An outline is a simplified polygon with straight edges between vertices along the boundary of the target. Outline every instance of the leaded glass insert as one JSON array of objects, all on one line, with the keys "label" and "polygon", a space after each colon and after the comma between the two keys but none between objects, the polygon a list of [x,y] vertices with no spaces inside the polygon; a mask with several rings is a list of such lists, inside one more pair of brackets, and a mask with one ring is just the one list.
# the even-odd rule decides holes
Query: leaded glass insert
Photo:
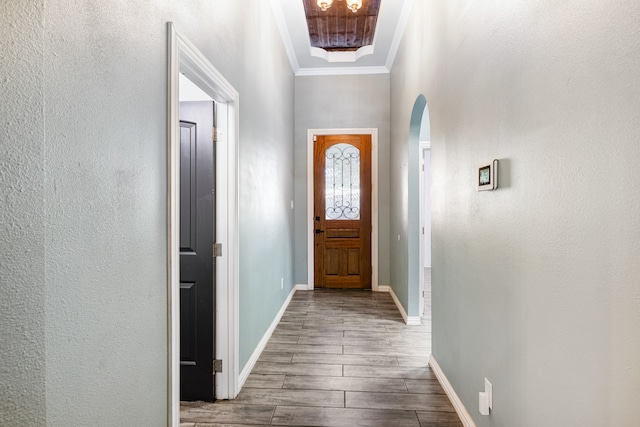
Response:
[{"label": "leaded glass insert", "polygon": [[360,150],[351,144],[339,143],[328,148],[325,153],[326,158],[325,171],[325,185],[326,219],[333,220],[356,220],[360,219]]}]

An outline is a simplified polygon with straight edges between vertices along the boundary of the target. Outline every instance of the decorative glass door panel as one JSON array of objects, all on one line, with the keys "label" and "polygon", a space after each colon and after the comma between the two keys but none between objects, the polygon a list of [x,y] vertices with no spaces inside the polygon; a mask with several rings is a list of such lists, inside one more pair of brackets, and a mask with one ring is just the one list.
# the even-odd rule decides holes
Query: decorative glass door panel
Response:
[{"label": "decorative glass door panel", "polygon": [[360,219],[360,150],[352,145],[344,143],[339,143],[326,149],[325,154],[325,219],[332,220],[337,220],[341,219],[350,220],[356,220]]},{"label": "decorative glass door panel", "polygon": [[370,135],[331,135],[329,136],[317,136],[314,152],[314,218],[315,230],[314,237],[315,287],[371,289],[371,142]]}]

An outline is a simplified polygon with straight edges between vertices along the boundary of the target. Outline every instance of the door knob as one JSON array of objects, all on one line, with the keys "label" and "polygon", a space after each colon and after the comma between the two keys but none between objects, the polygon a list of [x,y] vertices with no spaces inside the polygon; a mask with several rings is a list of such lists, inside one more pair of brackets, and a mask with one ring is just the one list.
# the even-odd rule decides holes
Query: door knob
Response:
[{"label": "door knob", "polygon": [[324,230],[316,229],[315,230],[315,234],[319,234],[324,232]]}]

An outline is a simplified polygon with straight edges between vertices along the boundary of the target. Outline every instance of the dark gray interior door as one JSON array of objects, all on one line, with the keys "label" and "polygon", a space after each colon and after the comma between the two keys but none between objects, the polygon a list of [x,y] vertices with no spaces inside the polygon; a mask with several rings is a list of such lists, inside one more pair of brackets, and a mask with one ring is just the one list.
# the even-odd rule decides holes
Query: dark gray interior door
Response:
[{"label": "dark gray interior door", "polygon": [[212,249],[215,237],[215,201],[214,192],[215,150],[213,133],[215,109],[214,102],[180,102],[180,312],[180,348],[181,358],[180,381],[180,398],[184,401],[214,401],[215,379],[213,369],[215,334],[214,316],[215,298],[215,266]]}]

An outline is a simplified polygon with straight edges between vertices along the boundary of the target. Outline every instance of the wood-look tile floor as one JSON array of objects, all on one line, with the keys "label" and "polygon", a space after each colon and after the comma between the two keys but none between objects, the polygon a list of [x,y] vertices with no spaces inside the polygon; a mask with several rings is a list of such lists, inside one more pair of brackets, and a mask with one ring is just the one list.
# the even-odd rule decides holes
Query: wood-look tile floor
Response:
[{"label": "wood-look tile floor", "polygon": [[317,290],[297,292],[236,400],[211,403],[183,402],[181,406],[181,427],[298,426],[342,426],[393,427],[412,426],[457,427],[462,425],[453,407],[428,366],[430,350],[430,326],[426,318],[421,326],[406,326],[389,294],[363,291],[342,291]]}]

